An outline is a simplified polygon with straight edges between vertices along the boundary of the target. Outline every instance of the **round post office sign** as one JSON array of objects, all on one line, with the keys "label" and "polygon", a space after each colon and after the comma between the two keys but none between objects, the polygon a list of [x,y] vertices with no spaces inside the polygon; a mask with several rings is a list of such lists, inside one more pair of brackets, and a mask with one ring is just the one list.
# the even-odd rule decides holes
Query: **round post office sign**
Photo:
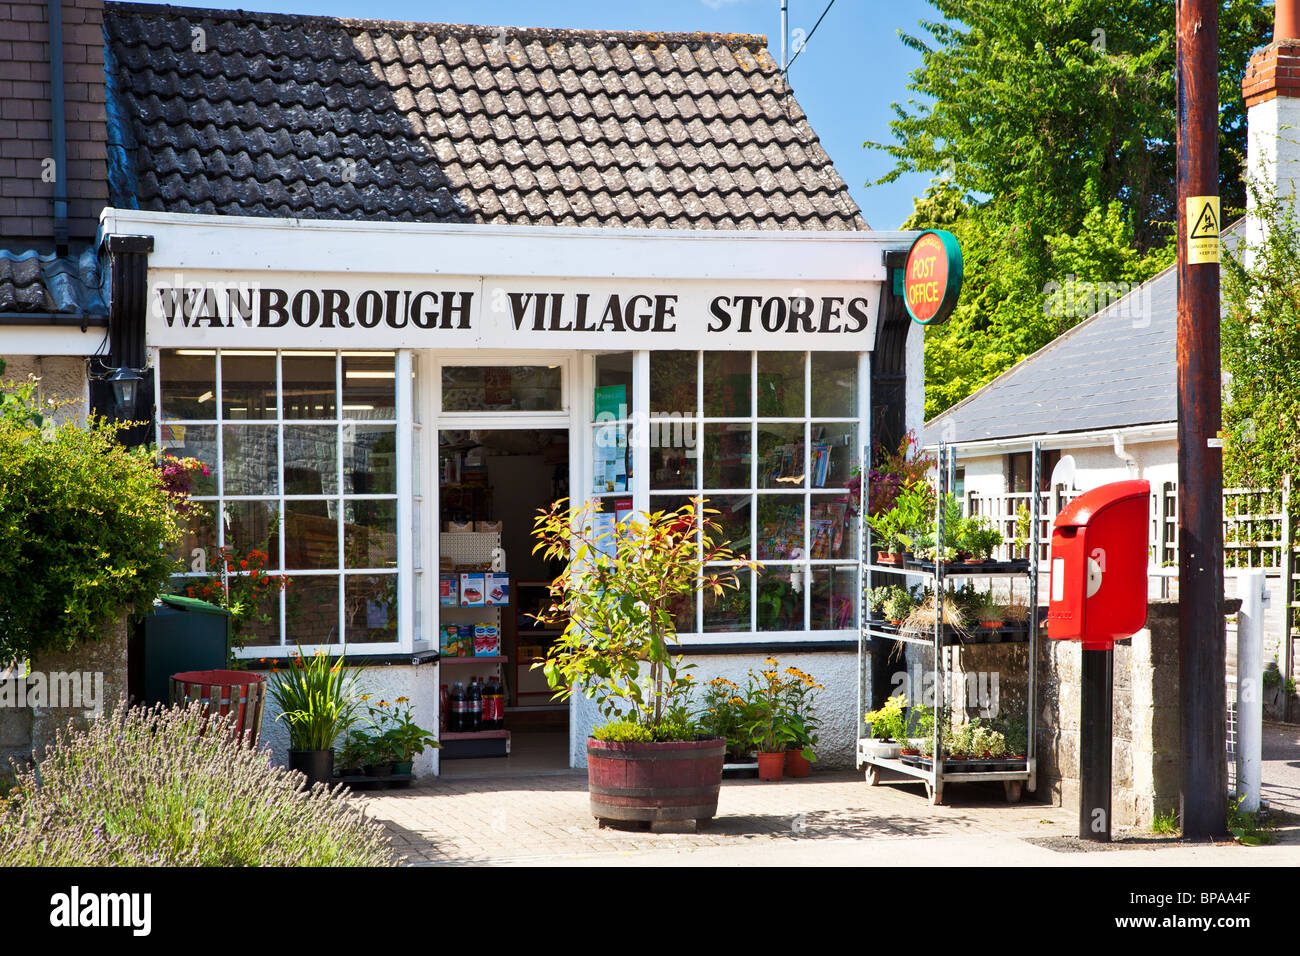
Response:
[{"label": "round post office sign", "polygon": [[952,233],[942,230],[926,230],[917,237],[908,253],[903,276],[903,295],[907,311],[914,321],[922,325],[940,325],[950,317],[958,301],[963,277],[963,260],[958,240]]}]

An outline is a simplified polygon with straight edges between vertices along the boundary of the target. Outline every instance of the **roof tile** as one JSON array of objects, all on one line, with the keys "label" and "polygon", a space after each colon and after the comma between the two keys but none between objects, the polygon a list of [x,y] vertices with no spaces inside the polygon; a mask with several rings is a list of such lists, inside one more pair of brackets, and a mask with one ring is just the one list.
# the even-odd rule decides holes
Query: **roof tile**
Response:
[{"label": "roof tile", "polygon": [[[114,202],[149,209],[250,215],[705,228],[864,229],[866,225],[759,37],[527,29],[403,23],[107,3],[104,28],[114,55],[118,121],[132,125],[121,137],[135,143],[134,166],[111,184]],[[192,26],[205,30],[206,49],[192,49]]]}]

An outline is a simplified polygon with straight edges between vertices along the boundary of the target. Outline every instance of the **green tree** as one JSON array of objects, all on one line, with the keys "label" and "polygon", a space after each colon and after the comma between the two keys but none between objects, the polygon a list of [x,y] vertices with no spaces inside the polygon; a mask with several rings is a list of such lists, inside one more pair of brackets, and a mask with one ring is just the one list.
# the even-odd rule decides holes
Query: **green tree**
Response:
[{"label": "green tree", "polygon": [[[927,418],[937,414],[1045,344],[1083,317],[1074,310],[1054,315],[1043,309],[1045,288],[1072,275],[1088,283],[1142,282],[1171,261],[1174,190],[1174,5],[1164,0],[1046,0],[1036,3],[989,3],[984,0],[929,0],[944,19],[921,23],[927,36],[903,35],[902,40],[923,56],[908,88],[922,97],[894,106],[893,143],[865,143],[892,156],[895,165],[879,182],[889,182],[906,172],[928,171],[943,175],[917,203],[904,228],[947,227],[962,241],[967,270],[963,301],[949,324],[926,334]],[[1257,0],[1223,0],[1220,15],[1220,161],[1225,211],[1245,207],[1240,175],[1244,161],[1246,130],[1239,83],[1251,50],[1267,40],[1272,11]]]},{"label": "green tree", "polygon": [[127,449],[116,441],[116,426],[97,418],[83,425],[72,421],[44,428],[25,414],[0,415],[0,663],[25,659],[43,650],[67,650],[100,636],[102,626],[126,608],[145,611],[177,565],[166,548],[179,538],[174,511],[151,454],[146,449]]},{"label": "green tree", "polygon": [[1300,224],[1293,196],[1279,197],[1267,186],[1254,186],[1256,207],[1251,216],[1259,216],[1264,225],[1263,240],[1228,252],[1223,262],[1222,369],[1225,387],[1223,414],[1225,484],[1232,486],[1279,487],[1284,474],[1300,475],[1300,395],[1295,384],[1300,381]]}]

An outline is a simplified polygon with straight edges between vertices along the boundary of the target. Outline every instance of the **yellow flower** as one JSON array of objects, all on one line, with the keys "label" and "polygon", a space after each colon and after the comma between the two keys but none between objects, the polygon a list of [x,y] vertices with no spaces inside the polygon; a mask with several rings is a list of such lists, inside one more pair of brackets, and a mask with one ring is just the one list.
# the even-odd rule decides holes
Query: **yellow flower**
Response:
[{"label": "yellow flower", "polygon": [[739,705],[744,705],[744,700],[738,697],[733,697],[730,701],[731,703]]},{"label": "yellow flower", "polygon": [[364,702],[370,700],[371,696],[370,694],[364,694],[360,696],[360,700]]},{"label": "yellow flower", "polygon": [[763,661],[766,666],[774,668],[779,666],[778,660],[772,657],[768,657]]}]

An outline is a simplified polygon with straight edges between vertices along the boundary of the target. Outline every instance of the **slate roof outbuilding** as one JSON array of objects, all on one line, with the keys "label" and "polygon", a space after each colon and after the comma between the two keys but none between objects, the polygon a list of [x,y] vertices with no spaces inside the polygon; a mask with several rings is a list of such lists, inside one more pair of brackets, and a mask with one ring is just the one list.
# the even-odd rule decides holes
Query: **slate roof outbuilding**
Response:
[{"label": "slate roof outbuilding", "polygon": [[786,84],[761,35],[638,33],[408,23],[107,2],[104,20],[108,49],[111,202],[116,206],[173,212],[331,219],[708,229],[865,230],[867,225]]},{"label": "slate roof outbuilding", "polygon": [[73,316],[106,316],[108,311],[98,286],[100,281],[97,259],[94,250],[87,250],[75,257],[59,257],[53,254],[42,254],[35,250],[18,251],[0,250],[0,314],[53,314]]},{"label": "slate roof outbuilding", "polygon": [[[1021,438],[1176,422],[1177,268],[1171,265],[1123,298],[1092,315],[957,404],[926,423],[923,444]],[[1223,232],[1224,248],[1235,252],[1244,230],[1244,220],[1239,220]]]}]

